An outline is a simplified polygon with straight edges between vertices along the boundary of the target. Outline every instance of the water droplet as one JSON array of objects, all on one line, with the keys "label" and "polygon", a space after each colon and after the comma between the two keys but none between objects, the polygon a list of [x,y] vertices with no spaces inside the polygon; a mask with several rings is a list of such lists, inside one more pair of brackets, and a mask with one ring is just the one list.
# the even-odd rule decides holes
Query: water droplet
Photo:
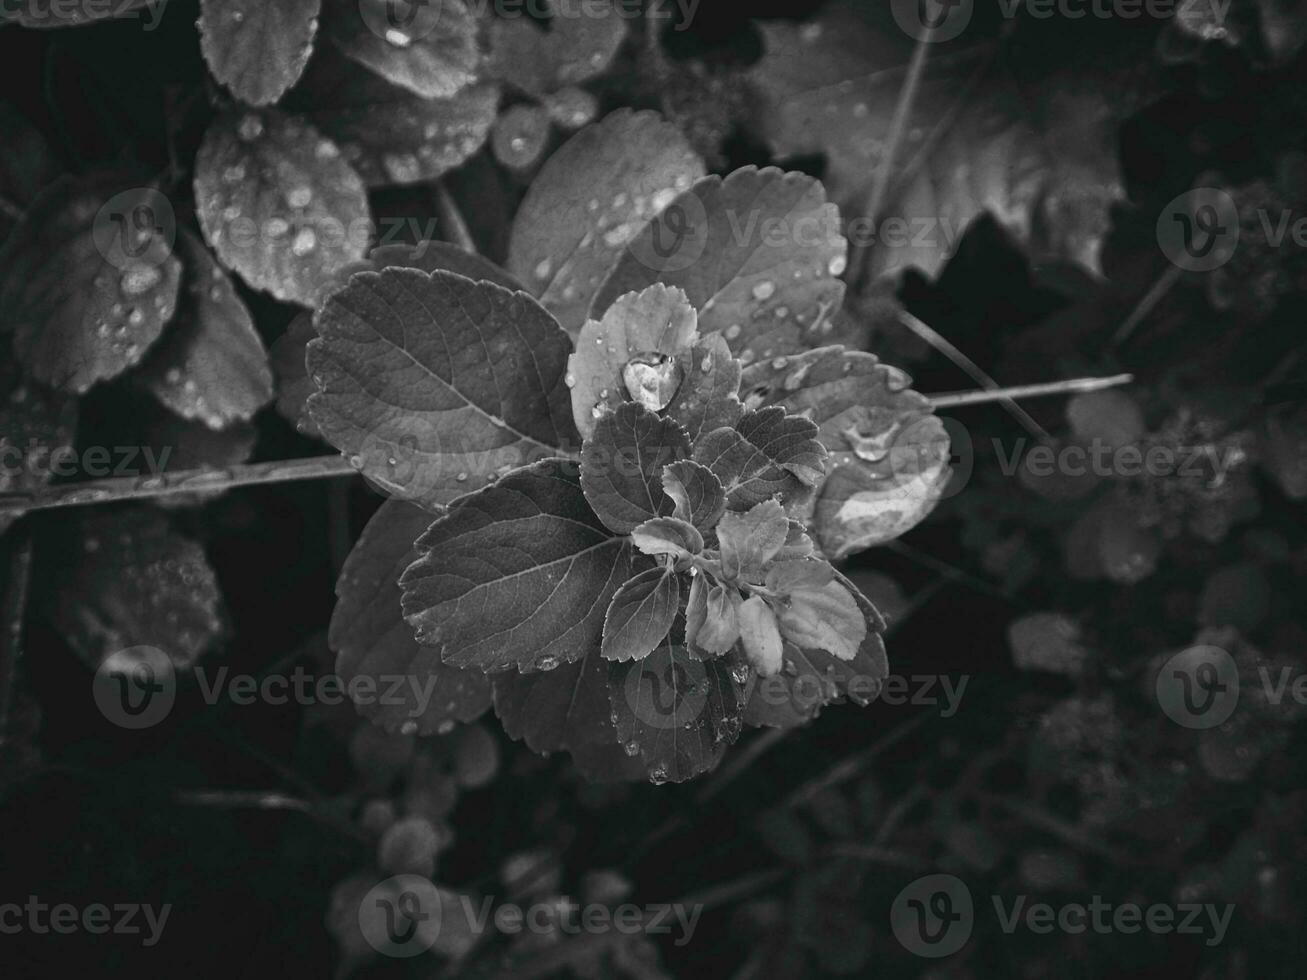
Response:
[{"label": "water droplet", "polygon": [[410,719],[403,722],[400,727],[400,734],[407,736],[416,735],[419,729],[417,721]]},{"label": "water droplet", "polygon": [[412,183],[421,179],[421,165],[415,154],[409,153],[403,154],[386,154],[383,158],[383,167],[391,179],[397,183]]},{"label": "water droplet", "polygon": [[385,36],[386,41],[393,46],[401,49],[407,48],[412,44],[413,40],[412,36],[403,31],[396,28],[391,28],[386,31]]},{"label": "water droplet", "polygon": [[315,149],[315,154],[318,159],[333,159],[339,156],[339,149],[333,142],[324,139],[318,143]]},{"label": "water droplet", "polygon": [[639,751],[639,744],[633,740],[625,743],[623,747],[626,755],[632,757],[636,756]]},{"label": "water droplet", "polygon": [[782,370],[787,366],[788,362],[787,358],[783,357],[778,357],[771,362],[771,367],[777,371]]},{"label": "water droplet", "polygon": [[712,368],[712,357],[711,352],[706,352],[700,363],[700,371],[705,374],[710,372]]},{"label": "water droplet", "polygon": [[553,670],[559,666],[560,662],[558,657],[550,655],[546,655],[541,657],[534,663],[537,670],[545,672]]},{"label": "water droplet", "polygon": [[139,296],[151,290],[160,282],[162,275],[158,268],[148,265],[135,265],[125,271],[120,283],[120,289],[125,296]]},{"label": "water droplet", "polygon": [[457,482],[462,483],[466,482],[469,478],[469,474],[464,471],[458,473],[455,478]]},{"label": "water droplet", "polygon": [[279,217],[276,217],[268,220],[266,227],[266,231],[270,237],[277,238],[284,236],[290,229],[289,222]]},{"label": "water droplet", "polygon": [[133,309],[127,319],[129,324],[135,327],[139,327],[144,323],[145,319],[143,312],[139,309]]},{"label": "water droplet", "polygon": [[576,376],[570,371],[566,373],[564,380],[567,387],[572,389],[576,384]]},{"label": "water droplet", "polygon": [[839,276],[843,274],[847,267],[847,257],[842,254],[831,258],[828,264],[828,270],[831,276]]},{"label": "water droplet", "polygon": [[775,284],[770,281],[763,281],[756,284],[751,291],[753,298],[759,301],[764,301],[770,298],[775,292]]},{"label": "water droplet", "polygon": [[645,352],[634,355],[623,368],[622,375],[626,389],[633,401],[654,412],[662,411],[671,401],[680,387],[683,379],[683,370],[678,360],[672,356],[655,352]]},{"label": "water droplet", "polygon": [[362,456],[355,454],[357,455],[352,455],[348,458],[348,462],[351,467],[357,470],[361,470],[364,465],[364,460]]},{"label": "water droplet", "polygon": [[649,771],[649,779],[652,784],[656,786],[665,784],[668,780],[668,775],[665,767],[660,765]]},{"label": "water droplet", "polygon": [[311,203],[313,195],[311,188],[302,185],[291,189],[287,195],[287,201],[290,206],[298,209],[307,207]]},{"label": "water droplet", "polygon": [[259,138],[264,133],[264,123],[258,115],[249,113],[242,118],[238,126],[238,134],[242,140],[251,141]]},{"label": "water droplet", "polygon": [[550,259],[546,258],[534,268],[534,274],[537,279],[544,280],[548,278],[552,268]]},{"label": "water droplet", "polygon": [[454,731],[456,724],[454,720],[450,719],[446,719],[439,724],[436,730],[438,735],[447,735]]},{"label": "water droplet", "polygon": [[292,252],[299,257],[304,257],[314,250],[317,244],[316,233],[310,228],[302,228],[297,234],[292,244]]},{"label": "water droplet", "polygon": [[724,336],[729,342],[739,338],[742,332],[742,328],[740,324],[732,324],[724,331]]}]

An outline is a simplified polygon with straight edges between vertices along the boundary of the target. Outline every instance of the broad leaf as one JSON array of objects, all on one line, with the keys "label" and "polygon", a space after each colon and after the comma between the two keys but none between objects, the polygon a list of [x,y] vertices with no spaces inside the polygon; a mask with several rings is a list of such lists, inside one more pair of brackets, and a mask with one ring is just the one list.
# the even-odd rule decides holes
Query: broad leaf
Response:
[{"label": "broad leaf", "polygon": [[[18,365],[10,358],[0,365],[0,459],[6,464],[0,468],[0,494],[35,492],[50,481],[55,463],[72,455],[77,415],[76,399],[33,382],[23,376]],[[0,534],[17,519],[17,513],[0,511]]]},{"label": "broad leaf", "polygon": [[410,90],[425,99],[449,97],[473,81],[479,59],[476,22],[462,0],[325,0],[325,31],[335,45],[347,56],[393,84]]},{"label": "broad leaf", "polygon": [[693,578],[685,614],[685,643],[693,652],[719,656],[731,650],[740,639],[739,608],[743,602],[737,590],[716,584],[708,584],[707,577],[699,573]]},{"label": "broad leaf", "polygon": [[672,499],[674,505],[673,516],[689,523],[701,531],[708,531],[716,526],[726,507],[725,492],[719,479],[710,469],[691,460],[669,463],[663,470],[662,480],[665,493]]},{"label": "broad leaf", "polygon": [[631,539],[636,548],[644,554],[652,556],[668,556],[679,561],[701,553],[704,547],[704,540],[701,534],[693,525],[675,517],[658,517],[644,522],[631,531]]},{"label": "broad leaf", "polygon": [[33,377],[49,385],[81,394],[98,382],[112,378],[139,361],[175,313],[182,267],[172,252],[172,225],[162,210],[161,194],[144,187],[115,194],[107,182],[79,183],[64,177],[41,193],[0,251],[0,330],[11,333],[14,351]]},{"label": "broad leaf", "polygon": [[676,420],[685,428],[692,442],[697,442],[700,437],[721,427],[733,427],[745,412],[738,395],[742,364],[732,356],[727,344],[720,334],[709,334],[679,356],[681,367],[679,388],[666,408],[667,415]]},{"label": "broad leaf", "polygon": [[621,662],[643,659],[664,641],[670,631],[680,605],[680,577],[669,567],[665,566],[640,573],[622,586],[613,597],[606,614],[601,651],[606,660]]},{"label": "broad leaf", "polygon": [[484,145],[496,116],[499,88],[492,84],[471,84],[444,98],[426,98],[390,83],[338,57],[314,57],[302,84],[290,96],[291,104],[340,146],[347,161],[354,165],[369,187],[432,181],[466,161]]},{"label": "broad leaf", "polygon": [[689,457],[691,445],[684,432],[674,421],[655,414],[634,403],[628,403],[600,420],[582,452],[580,475],[586,499],[605,525],[617,533],[626,534],[650,519],[671,514],[675,503],[664,493],[662,471],[665,465]]},{"label": "broad leaf", "polygon": [[317,31],[321,0],[281,0],[271,3],[260,0],[201,0],[199,27],[202,53],[214,77],[243,102],[260,106],[275,103],[300,77],[310,56]]},{"label": "broad leaf", "polygon": [[195,169],[195,195],[201,228],[223,264],[239,273],[254,288],[264,290],[282,300],[315,307],[330,287],[335,273],[365,256],[371,232],[371,216],[365,189],[357,172],[342,158],[339,147],[307,123],[274,110],[229,112],[212,123],[198,154]]},{"label": "broad leaf", "polygon": [[47,615],[73,648],[93,669],[119,651],[145,646],[160,650],[177,669],[191,666],[218,641],[225,629],[225,612],[216,579],[201,546],[172,530],[165,515],[149,509],[131,509],[114,512],[93,512],[60,527],[64,558],[74,554],[77,559],[63,566],[57,588],[45,599]]},{"label": "broad leaf", "polygon": [[713,768],[738,736],[743,699],[740,684],[723,658],[701,661],[668,638],[650,655],[639,661],[609,665],[610,694],[619,738],[629,752],[638,752],[653,783],[682,782]]},{"label": "broad leaf", "polygon": [[308,370],[319,390],[309,399],[309,411],[325,438],[353,460],[364,475],[389,492],[429,508],[439,507],[505,473],[577,444],[564,377],[570,343],[549,314],[527,295],[446,272],[427,274],[411,269],[394,268],[356,275],[347,287],[331,296],[315,320],[321,338],[308,344]]},{"label": "broad leaf", "polygon": [[674,370],[679,352],[689,349],[697,337],[696,314],[680,291],[656,285],[639,293],[623,297],[608,310],[600,321],[587,321],[577,339],[577,351],[568,358],[567,380],[570,387],[572,412],[577,428],[583,437],[590,438],[600,418],[630,401],[640,390],[632,391],[630,385],[634,379],[628,367],[634,359],[644,362],[659,360]]},{"label": "broad leaf", "polygon": [[762,584],[765,570],[785,543],[789,533],[789,522],[778,502],[770,499],[758,504],[746,512],[727,512],[717,526],[723,574],[728,581]]},{"label": "broad leaf", "polygon": [[528,285],[573,337],[585,323],[593,299],[625,245],[658,213],[704,173],[704,163],[677,129],[654,112],[621,109],[579,132],[550,157],[533,182],[514,219],[507,267]]},{"label": "broad leaf", "polygon": [[924,519],[934,509],[949,478],[949,436],[924,397],[910,389],[910,379],[899,370],[880,363],[873,355],[829,347],[756,363],[746,367],[740,388],[747,406],[784,406],[819,425],[821,443],[830,451],[830,473],[812,505],[810,522],[827,554],[835,559],[897,538]]},{"label": "broad leaf", "polygon": [[827,202],[821,183],[802,174],[746,166],[725,178],[706,176],[670,204],[631,241],[593,301],[590,316],[599,317],[620,296],[659,281],[683,289],[699,315],[700,329],[705,333],[720,331],[736,353],[751,348],[752,341],[774,330],[777,323],[791,323],[795,332],[816,330],[843,305],[844,283],[837,278],[846,266],[847,243],[840,231],[838,210]]},{"label": "broad leaf", "polygon": [[247,308],[238,296],[231,280],[195,236],[183,229],[178,242],[188,268],[177,319],[147,357],[137,376],[165,406],[185,419],[198,419],[215,430],[239,420],[248,420],[273,397],[272,375],[267,353]]},{"label": "broad leaf", "polygon": [[730,509],[744,510],[778,495],[788,504],[800,502],[811,496],[810,488],[820,482],[826,464],[826,451],[818,439],[818,428],[812,421],[797,415],[787,415],[784,409],[774,406],[747,413],[735,427],[718,429],[703,437],[695,447],[694,459],[714,472],[722,482]]},{"label": "broad leaf", "polygon": [[[529,16],[496,17],[488,21],[487,37],[490,52],[486,69],[491,76],[503,80],[527,95],[537,99],[559,88],[578,84],[600,74],[608,68],[626,35],[626,14],[614,4],[587,2],[583,12],[575,6],[550,18],[547,31]],[[561,0],[566,5],[572,0]]]},{"label": "broad leaf", "polygon": [[487,280],[510,291],[524,290],[522,284],[507,271],[475,252],[470,252],[446,242],[424,240],[412,245],[404,244],[392,244],[379,246],[372,251],[367,260],[377,271],[386,268],[413,268],[429,273],[439,271],[453,272],[475,281]]},{"label": "broad leaf", "polygon": [[833,570],[825,562],[806,560],[778,563],[768,571],[766,582],[768,588],[784,598],[776,607],[779,624],[784,638],[804,650],[824,650],[843,660],[852,660],[866,637],[867,624],[851,593],[840,583],[833,580]]},{"label": "broad leaf", "polygon": [[754,595],[744,601],[737,610],[741,646],[747,660],[760,677],[769,677],[780,671],[782,664],[783,643],[776,615],[762,596]]},{"label": "broad leaf", "polygon": [[423,555],[401,578],[404,614],[423,645],[441,648],[444,663],[491,671],[511,668],[546,671],[581,658],[600,649],[603,620],[614,592],[649,562],[637,556],[627,539],[614,537],[589,508],[572,464],[559,460],[547,460],[511,474],[495,485],[458,500],[416,543]]},{"label": "broad leaf", "polygon": [[471,722],[490,707],[490,681],[479,671],[450,667],[441,662],[438,649],[418,645],[402,615],[399,577],[420,555],[414,543],[432,521],[430,513],[400,500],[385,501],[365,528],[343,568],[336,589],[338,600],[330,622],[329,643],[337,655],[336,672],[352,691],[369,695],[355,698],[360,711],[388,730],[429,734],[442,730],[453,722]]}]

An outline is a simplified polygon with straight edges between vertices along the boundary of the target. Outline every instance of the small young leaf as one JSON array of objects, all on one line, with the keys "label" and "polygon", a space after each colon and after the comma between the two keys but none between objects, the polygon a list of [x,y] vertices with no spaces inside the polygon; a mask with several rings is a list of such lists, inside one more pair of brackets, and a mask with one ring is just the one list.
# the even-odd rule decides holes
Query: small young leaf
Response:
[{"label": "small young leaf", "polygon": [[564,377],[569,342],[550,315],[526,294],[451,273],[392,268],[354,276],[347,287],[331,297],[315,319],[320,338],[308,344],[307,366],[319,389],[308,401],[310,413],[327,440],[356,461],[363,473],[385,490],[429,508],[444,505],[501,474],[577,444]]},{"label": "small young leaf", "polygon": [[697,337],[696,314],[681,291],[656,285],[640,293],[623,297],[609,309],[602,321],[587,321],[578,335],[576,352],[569,357],[568,366],[572,411],[576,426],[584,438],[590,438],[598,419],[628,402],[635,393],[627,389],[627,367],[634,357],[647,361],[652,354],[674,357],[691,346]]},{"label": "small young leaf", "polygon": [[537,98],[564,86],[575,85],[598,75],[607,69],[626,35],[626,14],[615,5],[590,3],[583,16],[565,15],[551,17],[547,32],[530,17],[514,16],[491,19],[488,26],[489,61],[486,69],[490,75],[511,84],[526,95]]},{"label": "small young leaf", "polygon": [[267,291],[279,299],[314,307],[330,289],[336,272],[365,256],[371,231],[371,214],[363,184],[357,172],[341,158],[339,148],[304,121],[274,111],[232,111],[211,124],[196,160],[194,185],[198,216],[206,238],[224,265],[238,272],[252,287]]},{"label": "small young leaf", "polygon": [[201,12],[198,24],[203,55],[214,77],[243,102],[259,106],[275,103],[300,77],[312,51],[322,0],[281,0],[271,3],[261,0],[201,0]]},{"label": "small young leaf", "polygon": [[609,687],[618,736],[627,749],[638,752],[653,783],[682,782],[714,767],[739,734],[742,692],[722,658],[702,662],[668,638],[652,653],[640,661],[609,664]]},{"label": "small young leaf", "polygon": [[514,667],[524,671],[549,670],[599,650],[605,612],[616,589],[648,564],[624,538],[613,537],[591,510],[571,466],[559,460],[548,460],[510,474],[497,484],[460,499],[416,543],[423,554],[401,578],[405,617],[425,646],[441,647],[444,663],[491,671]]},{"label": "small young leaf", "polygon": [[744,513],[727,512],[717,526],[723,573],[728,581],[762,583],[767,566],[785,543],[789,534],[789,523],[780,504],[774,500],[765,500]]},{"label": "small young leaf", "polygon": [[228,277],[201,242],[187,230],[179,232],[179,249],[187,264],[186,279],[177,321],[150,353],[137,376],[165,406],[185,419],[198,419],[215,430],[248,419],[273,398],[272,374],[266,351],[248,311]]},{"label": "small young leaf", "polygon": [[763,598],[755,595],[744,601],[739,607],[738,618],[742,645],[747,659],[761,677],[768,677],[780,671],[782,664],[782,641],[775,614]]},{"label": "small young leaf", "polygon": [[718,429],[703,437],[695,447],[694,460],[714,471],[725,488],[728,504],[734,510],[746,509],[778,495],[788,504],[809,496],[814,479],[819,483],[826,463],[826,450],[817,438],[818,428],[811,420],[798,416],[788,416],[783,408],[769,407],[745,415],[735,427]]},{"label": "small young leaf", "polygon": [[699,313],[702,332],[720,331],[735,351],[745,350],[756,335],[778,319],[792,319],[811,331],[841,307],[845,284],[836,278],[844,269],[847,244],[839,230],[838,209],[827,203],[821,183],[809,177],[772,168],[746,167],[723,179],[712,175],[695,183],[633,238],[595,298],[589,316],[599,317],[619,296],[658,281],[681,288]]},{"label": "small young leaf", "polygon": [[867,623],[852,595],[841,583],[829,580],[834,571],[823,562],[791,562],[772,567],[767,576],[767,587],[783,594],[787,600],[777,605],[780,629],[785,638],[805,650],[826,650],[842,660],[852,660],[866,637]]},{"label": "small young leaf", "polygon": [[496,159],[507,168],[516,171],[526,171],[538,162],[547,145],[551,127],[550,119],[542,107],[518,103],[499,115],[494,124],[491,135],[491,147]]},{"label": "small young leaf", "polygon": [[462,0],[325,0],[325,31],[335,45],[347,56],[388,81],[428,99],[449,97],[474,80],[479,59],[476,22]]},{"label": "small young leaf", "polygon": [[673,421],[654,414],[634,403],[628,403],[600,420],[582,452],[580,475],[586,498],[595,512],[609,528],[620,534],[627,534],[651,518],[670,515],[675,503],[665,495],[661,478],[664,465],[689,456],[691,448],[683,430]]},{"label": "small young leaf", "polygon": [[699,341],[688,351],[680,355],[683,379],[677,391],[666,408],[666,414],[680,423],[686,430],[692,442],[697,442],[700,437],[719,428],[736,426],[743,414],[744,408],[738,397],[742,368],[740,362],[732,356],[728,346],[720,334],[710,334]]},{"label": "small young leaf", "polygon": [[608,607],[603,632],[602,655],[606,660],[619,662],[642,659],[662,643],[671,629],[680,604],[679,576],[667,566],[644,571],[619,588]]},{"label": "small young leaf", "polygon": [[356,699],[360,711],[390,732],[413,732],[428,736],[452,721],[471,722],[490,707],[490,683],[482,672],[443,665],[437,649],[418,645],[402,615],[399,577],[420,555],[413,543],[432,522],[430,513],[400,500],[386,501],[366,526],[344,566],[336,586],[338,600],[332,615],[328,641],[337,654],[336,671],[352,693],[369,692],[375,696]]},{"label": "small young leaf", "polygon": [[579,132],[550,157],[533,182],[514,219],[507,267],[528,285],[573,337],[582,328],[593,298],[626,242],[677,195],[704,174],[704,164],[676,127],[652,112],[621,109]]},{"label": "small young leaf", "polygon": [[694,576],[686,609],[685,635],[687,646],[692,650],[703,651],[717,657],[730,650],[740,638],[738,611],[741,601],[737,592],[717,584],[708,584],[705,575]]},{"label": "small young leaf", "polygon": [[427,99],[392,84],[340,57],[328,54],[314,57],[300,86],[290,95],[288,104],[306,117],[341,148],[343,154],[370,187],[419,183],[436,179],[468,160],[484,145],[496,116],[500,90],[493,84],[472,84],[447,97]]},{"label": "small young leaf", "polygon": [[644,522],[632,530],[631,537],[634,544],[642,553],[652,556],[667,555],[679,559],[698,554],[703,550],[704,542],[702,535],[693,525],[675,517],[659,517]]},{"label": "small young leaf", "polygon": [[156,209],[159,194],[145,187],[114,194],[115,186],[101,180],[83,184],[63,177],[41,193],[0,250],[0,331],[11,332],[14,352],[33,377],[45,384],[81,394],[98,382],[112,378],[139,361],[175,313],[182,266],[172,252],[171,228]]},{"label": "small young leaf", "polygon": [[725,492],[719,479],[710,469],[691,460],[684,460],[668,464],[663,470],[662,479],[664,491],[674,504],[673,517],[691,524],[702,532],[716,527],[726,507]]}]

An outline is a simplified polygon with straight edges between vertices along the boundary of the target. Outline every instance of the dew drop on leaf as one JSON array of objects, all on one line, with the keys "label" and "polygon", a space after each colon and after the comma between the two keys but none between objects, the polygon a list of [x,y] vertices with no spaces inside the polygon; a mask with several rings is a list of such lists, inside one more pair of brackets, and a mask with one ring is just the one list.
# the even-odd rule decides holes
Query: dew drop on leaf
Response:
[{"label": "dew drop on leaf", "polygon": [[756,284],[751,291],[753,298],[759,301],[764,301],[770,298],[775,292],[775,284],[770,281],[763,281]]},{"label": "dew drop on leaf", "polygon": [[264,125],[259,116],[252,113],[243,117],[238,127],[238,134],[242,140],[251,141],[258,139],[264,133]]},{"label": "dew drop on leaf", "polygon": [[120,289],[125,296],[139,296],[154,288],[160,282],[162,274],[157,267],[149,265],[135,265],[125,271],[120,284]]}]

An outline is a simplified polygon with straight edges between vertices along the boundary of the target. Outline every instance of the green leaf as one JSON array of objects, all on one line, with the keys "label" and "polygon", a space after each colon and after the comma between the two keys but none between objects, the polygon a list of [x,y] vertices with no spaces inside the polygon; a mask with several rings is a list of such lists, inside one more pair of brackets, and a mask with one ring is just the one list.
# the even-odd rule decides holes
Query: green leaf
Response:
[{"label": "green leaf", "polygon": [[[182,266],[172,252],[171,229],[160,210],[160,194],[148,188],[134,188],[115,195],[118,186],[103,179],[83,183],[62,177],[40,194],[0,250],[0,331],[11,333],[14,353],[35,379],[47,385],[81,394],[100,381],[111,379],[141,360],[175,312]],[[148,227],[134,223],[136,214],[150,215]],[[112,222],[115,215],[124,220],[120,226]]]},{"label": "green leaf", "polygon": [[269,292],[278,299],[313,307],[331,290],[336,272],[365,256],[372,227],[367,194],[358,173],[341,157],[339,147],[306,122],[273,110],[228,112],[210,126],[196,160],[194,181],[198,217],[206,238],[224,265],[240,274],[252,287]]},{"label": "green leaf", "polygon": [[388,500],[381,506],[364,530],[344,566],[336,586],[337,603],[332,615],[328,641],[337,655],[336,672],[352,693],[366,692],[368,697],[355,697],[359,710],[388,731],[425,734],[442,731],[452,722],[472,722],[490,707],[490,681],[479,671],[448,666],[441,662],[439,650],[419,645],[402,615],[399,577],[421,555],[413,543],[432,522],[431,514],[404,501]]},{"label": "green leaf", "polygon": [[549,18],[547,31],[530,16],[495,17],[489,20],[487,33],[489,54],[486,70],[491,76],[509,83],[523,93],[536,99],[565,86],[575,85],[601,74],[609,67],[627,33],[625,13],[614,5],[589,3],[581,16],[575,9]]},{"label": "green leaf", "polygon": [[928,400],[911,389],[907,374],[879,362],[873,355],[826,347],[749,365],[744,371],[741,387],[746,407],[779,406],[803,415],[820,427],[820,440],[830,454],[830,473],[806,515],[827,555],[834,559],[895,539],[920,522],[934,509],[949,479],[949,435],[934,415]]},{"label": "green leaf", "polygon": [[749,662],[761,677],[768,677],[779,672],[782,666],[782,640],[779,630],[776,615],[763,597],[755,595],[744,601],[739,607],[737,616],[739,624],[742,647]]},{"label": "green leaf", "polygon": [[771,332],[777,322],[794,323],[794,332],[817,330],[843,305],[844,285],[837,277],[845,268],[847,244],[840,232],[838,210],[826,201],[821,183],[802,174],[745,167],[723,179],[716,176],[705,177],[671,203],[630,242],[592,304],[590,317],[600,316],[621,295],[660,281],[683,290],[698,313],[703,333],[720,331],[736,353],[750,348],[753,340]]},{"label": "green leaf", "polygon": [[[704,174],[704,163],[677,128],[653,112],[621,109],[577,133],[550,157],[534,180],[513,221],[507,268],[528,285],[574,338],[585,322],[593,298],[627,242],[672,200]],[[564,23],[587,18],[567,18]]]},{"label": "green leaf", "polygon": [[789,523],[780,504],[770,498],[754,506],[745,513],[729,512],[724,515],[717,527],[723,573],[728,581],[762,583],[767,566],[785,543],[790,531]]},{"label": "green leaf", "polygon": [[601,648],[604,659],[619,662],[643,659],[666,639],[680,606],[680,578],[668,565],[642,572],[624,584],[613,597],[606,614]]},{"label": "green leaf", "polygon": [[246,307],[237,294],[231,280],[200,241],[186,229],[179,232],[179,247],[188,267],[177,320],[149,353],[137,376],[167,408],[186,419],[200,420],[214,430],[249,419],[273,397],[273,380],[267,352]]},{"label": "green leaf", "polygon": [[580,469],[581,483],[590,506],[609,528],[618,534],[627,534],[651,518],[670,515],[675,505],[662,488],[662,472],[665,465],[687,457],[691,448],[683,430],[673,421],[654,414],[634,403],[627,403],[600,420],[591,437],[584,444]]},{"label": "green leaf", "polygon": [[647,361],[658,355],[674,358],[683,350],[688,350],[697,338],[696,314],[681,291],[656,285],[640,293],[626,296],[612,306],[600,321],[586,321],[577,339],[576,352],[568,359],[568,382],[571,387],[571,405],[576,427],[584,438],[590,438],[599,419],[628,402],[636,394],[627,389],[628,365],[635,357]]},{"label": "green leaf", "polygon": [[275,103],[300,77],[309,59],[317,31],[321,0],[284,0],[270,4],[262,0],[201,0],[201,12],[198,24],[202,52],[212,74],[241,101],[260,106]]},{"label": "green leaf", "polygon": [[512,469],[558,453],[558,448],[577,444],[564,378],[569,342],[552,318],[530,296],[451,273],[392,268],[376,273],[361,273],[327,301],[315,320],[321,338],[308,344],[307,365],[319,391],[309,399],[309,411],[326,439],[357,463],[362,473],[386,491],[429,508],[441,506]]},{"label": "green leaf", "polygon": [[449,97],[475,80],[479,59],[476,22],[462,0],[325,0],[325,31],[330,40],[347,56],[393,84],[427,99]]},{"label": "green leaf", "polygon": [[717,584],[709,584],[706,575],[698,574],[693,579],[687,604],[685,634],[687,646],[693,651],[702,651],[714,656],[720,656],[733,648],[740,638],[738,615],[741,599],[736,591]]},{"label": "green leaf", "polygon": [[693,525],[675,517],[659,517],[644,522],[631,531],[632,542],[643,553],[655,557],[665,554],[679,560],[700,553],[704,547],[703,537]]},{"label": "green leaf", "polygon": [[690,459],[669,464],[663,469],[662,480],[664,491],[674,504],[672,516],[680,520],[688,522],[701,531],[707,531],[716,527],[726,507],[725,492],[719,479],[710,469]]},{"label": "green leaf", "polygon": [[177,669],[190,667],[217,643],[225,631],[225,611],[216,578],[200,545],[172,530],[166,517],[152,509],[130,509],[111,512],[97,511],[59,526],[58,555],[76,558],[61,570],[57,587],[44,598],[47,616],[82,659],[94,668],[118,652],[139,646],[160,650]]},{"label": "green leaf", "polygon": [[378,272],[384,268],[412,268],[429,273],[439,271],[453,272],[475,281],[486,280],[511,291],[520,291],[524,288],[518,280],[505,270],[477,253],[468,251],[446,242],[424,240],[412,245],[396,244],[379,246],[372,251],[367,260]]},{"label": "green leaf", "polygon": [[778,564],[769,570],[766,580],[768,588],[783,595],[786,600],[776,604],[777,616],[783,637],[804,650],[826,650],[842,660],[853,660],[866,636],[867,623],[849,590],[840,583],[829,579],[834,571],[824,562],[804,561]]},{"label": "green leaf", "polygon": [[681,380],[679,388],[666,406],[666,414],[680,423],[686,430],[692,442],[697,442],[700,437],[719,428],[736,426],[745,411],[738,395],[742,366],[732,355],[726,342],[720,334],[710,334],[694,344],[690,350],[679,355]]},{"label": "green leaf", "polygon": [[343,154],[370,187],[420,183],[436,179],[468,160],[486,143],[499,103],[499,87],[490,83],[470,84],[448,97],[428,99],[388,82],[340,57],[319,55],[313,59],[303,81],[289,97],[289,103],[340,146]]},{"label": "green leaf", "polygon": [[701,661],[668,638],[650,655],[639,661],[609,664],[609,684],[618,737],[628,752],[638,753],[654,783],[682,782],[714,767],[739,734],[743,694],[724,659]]},{"label": "green leaf", "polygon": [[617,588],[648,563],[638,558],[627,539],[613,537],[587,504],[572,465],[560,460],[548,460],[513,473],[495,485],[460,499],[416,542],[423,555],[401,578],[405,617],[424,645],[441,647],[444,663],[491,671],[515,667],[524,671],[549,670],[600,649],[604,613]]},{"label": "green leaf", "polygon": [[817,438],[818,426],[804,417],[787,415],[783,408],[769,407],[747,413],[735,427],[718,429],[703,437],[695,447],[694,459],[714,472],[722,482],[730,509],[746,509],[778,495],[788,504],[810,497],[810,488],[825,470],[826,450]]}]

